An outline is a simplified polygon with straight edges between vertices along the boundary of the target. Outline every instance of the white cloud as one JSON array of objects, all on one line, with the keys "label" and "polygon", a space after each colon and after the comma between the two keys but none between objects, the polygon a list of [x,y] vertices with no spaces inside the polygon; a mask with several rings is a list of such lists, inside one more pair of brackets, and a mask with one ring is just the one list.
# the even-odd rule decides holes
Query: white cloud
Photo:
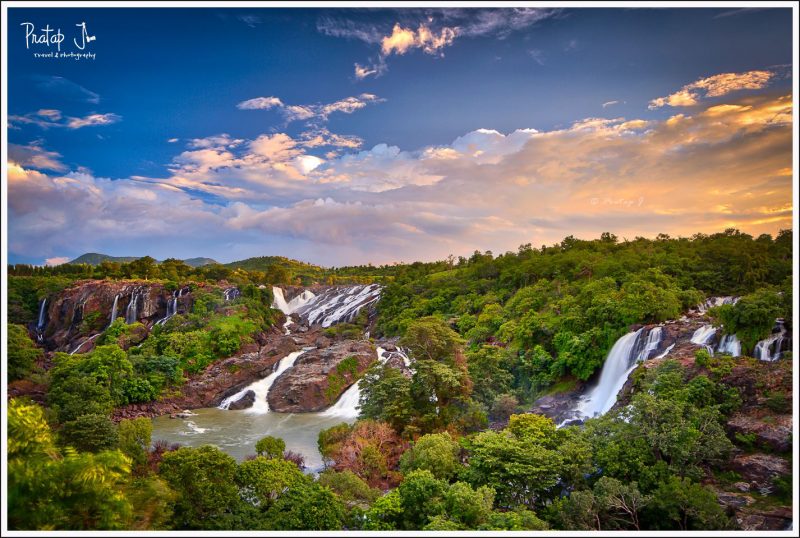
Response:
[{"label": "white cloud", "polygon": [[43,148],[43,141],[35,141],[24,146],[16,144],[9,144],[8,147],[9,160],[18,164],[24,167],[42,170],[50,170],[60,172],[66,171],[67,167],[61,161],[61,154],[53,151],[49,151]]},{"label": "white cloud", "polygon": [[537,49],[528,50],[528,53],[534,61],[540,65],[545,65],[544,55],[544,51]]},{"label": "white cloud", "polygon": [[254,109],[265,110],[276,108],[282,113],[287,123],[295,121],[318,122],[323,122],[328,120],[329,115],[337,112],[346,114],[350,114],[367,106],[385,101],[374,94],[364,93],[357,96],[352,96],[330,103],[323,104],[319,103],[314,104],[292,105],[286,104],[276,97],[259,97],[238,103],[236,108],[249,110]]},{"label": "white cloud", "polygon": [[54,266],[64,264],[70,261],[71,258],[67,257],[51,257],[53,258],[49,258],[45,259],[45,265],[48,266]]},{"label": "white cloud", "polygon": [[696,105],[701,98],[718,97],[737,91],[747,89],[753,90],[765,88],[774,74],[770,71],[764,70],[756,70],[740,73],[723,73],[698,80],[685,86],[676,92],[667,96],[654,99],[649,104],[649,109],[656,109],[667,105],[672,107]]},{"label": "white cloud", "polygon": [[610,106],[616,105],[620,103],[620,101],[616,100],[613,100],[605,102],[602,104],[602,108],[606,108]]},{"label": "white cloud", "polygon": [[19,124],[24,124],[35,125],[43,129],[47,129],[51,127],[64,127],[70,129],[78,129],[83,127],[109,125],[121,121],[122,117],[113,113],[102,113],[104,114],[93,113],[83,117],[62,117],[61,111],[53,109],[42,109],[35,112],[22,115],[8,115],[8,128],[19,128]]},{"label": "white cloud", "polygon": [[323,159],[310,153],[312,135],[295,139],[284,133],[262,135],[229,148],[222,145],[183,152],[175,158],[172,175],[165,178],[132,178],[113,181],[78,172],[51,175],[13,164],[9,168],[9,249],[19,255],[51,257],[64,253],[65,229],[72,249],[80,252],[111,241],[147,247],[158,237],[175,246],[200,236],[209,256],[227,259],[276,253],[332,264],[428,259],[480,250],[515,250],[520,243],[553,243],[568,235],[595,237],[607,230],[622,237],[653,236],[660,232],[678,235],[718,231],[731,226],[756,234],[792,226],[792,96],[781,97],[753,96],[660,120],[629,118],[589,118],[555,131],[523,129],[508,133],[486,128],[473,130],[444,145],[407,150],[386,144]]}]

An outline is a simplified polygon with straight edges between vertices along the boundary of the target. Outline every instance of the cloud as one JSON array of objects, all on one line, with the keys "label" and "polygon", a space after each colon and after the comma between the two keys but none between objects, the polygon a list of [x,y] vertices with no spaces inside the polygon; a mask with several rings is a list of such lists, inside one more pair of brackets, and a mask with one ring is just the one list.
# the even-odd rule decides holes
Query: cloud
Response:
[{"label": "cloud", "polygon": [[121,116],[113,113],[106,113],[104,114],[91,114],[81,118],[68,118],[66,127],[70,129],[77,129],[88,126],[109,125],[117,122],[121,120]]},{"label": "cloud", "polygon": [[49,94],[59,99],[97,104],[100,102],[100,96],[96,93],[91,91],[80,85],[61,76],[54,76],[36,75],[32,77],[34,84],[34,88],[39,91]]},{"label": "cloud", "polygon": [[268,110],[277,107],[283,107],[283,103],[279,98],[270,96],[271,97],[260,97],[247,100],[236,104],[237,108],[244,110]]},{"label": "cloud", "polygon": [[544,56],[544,52],[539,49],[532,49],[528,50],[528,54],[537,64],[541,65],[545,65]]},{"label": "cloud", "polygon": [[18,129],[20,125],[34,125],[44,129],[48,129],[52,127],[60,128],[77,129],[89,126],[98,126],[109,125],[121,121],[122,117],[113,113],[102,113],[104,114],[93,113],[83,117],[63,117],[59,110],[51,109],[41,109],[37,111],[23,115],[12,115],[8,116],[8,127]]},{"label": "cloud", "polygon": [[171,138],[166,141],[169,143],[177,143],[179,140],[179,138]]},{"label": "cloud", "polygon": [[238,15],[237,18],[251,28],[255,28],[256,27],[263,22],[262,18],[260,16],[252,14],[246,14],[242,15]]},{"label": "cloud", "polygon": [[8,150],[9,160],[25,167],[40,170],[49,170],[59,172],[67,171],[67,167],[61,161],[61,154],[53,151],[48,151],[42,147],[43,141],[34,141],[25,146],[16,144],[8,144]]},{"label": "cloud", "polygon": [[[245,141],[242,139],[235,139],[224,132],[223,134],[214,135],[209,137],[192,139],[187,143],[187,147],[196,149],[222,147],[232,148],[238,146]],[[177,141],[177,139],[172,139],[169,141]]]},{"label": "cloud", "polygon": [[616,100],[613,100],[605,102],[602,105],[603,108],[606,108],[610,106],[616,105],[620,103],[620,101]]},{"label": "cloud", "polygon": [[45,259],[45,266],[54,266],[64,264],[70,261],[71,258],[67,257],[53,257]]},{"label": "cloud", "polygon": [[676,92],[667,96],[654,99],[649,104],[649,109],[655,109],[668,105],[674,107],[696,105],[701,98],[719,97],[737,91],[747,89],[755,90],[766,87],[774,75],[771,71],[763,70],[755,70],[741,73],[724,73],[697,80],[696,82],[687,85]]},{"label": "cloud", "polygon": [[771,93],[724,101],[658,120],[617,117],[587,118],[558,130],[522,129],[508,133],[488,128],[475,129],[445,144],[408,149],[387,144],[321,157],[310,154],[322,132],[294,138],[285,133],[263,134],[228,147],[231,136],[217,135],[198,140],[217,140],[212,146],[188,150],[176,156],[168,177],[103,179],[84,172],[46,173],[14,163],[9,164],[9,249],[15,254],[41,258],[64,254],[65,229],[72,249],[78,252],[124,242],[126,246],[165,244],[179,250],[195,238],[202,238],[205,254],[225,261],[254,255],[279,254],[330,264],[426,260],[490,249],[497,254],[529,242],[538,245],[560,241],[565,235],[592,238],[607,230],[621,237],[706,234],[734,226],[755,235],[792,227],[792,96]]},{"label": "cloud", "polygon": [[259,97],[240,102],[235,106],[243,110],[261,110],[278,109],[284,117],[287,123],[296,121],[317,122],[327,121],[329,116],[334,113],[351,114],[356,111],[364,108],[371,104],[379,103],[386,100],[373,94],[363,93],[357,96],[352,96],[330,103],[324,104],[320,103],[299,105],[290,105],[283,103],[278,97]]},{"label": "cloud", "polygon": [[379,45],[378,55],[365,63],[355,62],[354,75],[357,81],[370,76],[382,76],[388,69],[385,59],[392,55],[403,55],[413,50],[420,50],[425,54],[441,57],[445,48],[451,46],[459,38],[491,37],[503,40],[513,32],[528,28],[543,20],[561,15],[560,9],[523,8],[483,9],[449,9],[396,10],[389,11],[390,19],[381,21],[326,16],[319,19],[317,25],[318,31],[328,36],[359,40],[370,45]]},{"label": "cloud", "polygon": [[725,11],[718,14],[712,18],[717,19],[754,13],[762,11],[766,8],[742,8],[738,9],[734,9]]}]

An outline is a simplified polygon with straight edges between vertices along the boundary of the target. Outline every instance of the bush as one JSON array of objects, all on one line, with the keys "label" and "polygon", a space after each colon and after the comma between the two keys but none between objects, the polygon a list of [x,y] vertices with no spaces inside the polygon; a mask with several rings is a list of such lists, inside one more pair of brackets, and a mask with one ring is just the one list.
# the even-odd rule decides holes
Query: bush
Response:
[{"label": "bush", "polygon": [[96,453],[117,448],[119,444],[119,436],[117,427],[106,415],[92,414],[87,414],[65,423],[60,433],[61,440],[64,445],[71,446],[80,451]]},{"label": "bush", "polygon": [[285,442],[280,438],[270,436],[266,436],[257,441],[255,448],[256,452],[259,456],[263,456],[267,458],[281,458],[286,448]]},{"label": "bush", "polygon": [[8,379],[11,381],[24,378],[30,373],[36,361],[42,358],[43,354],[41,349],[37,347],[29,337],[26,329],[22,325],[14,324],[8,324]]}]

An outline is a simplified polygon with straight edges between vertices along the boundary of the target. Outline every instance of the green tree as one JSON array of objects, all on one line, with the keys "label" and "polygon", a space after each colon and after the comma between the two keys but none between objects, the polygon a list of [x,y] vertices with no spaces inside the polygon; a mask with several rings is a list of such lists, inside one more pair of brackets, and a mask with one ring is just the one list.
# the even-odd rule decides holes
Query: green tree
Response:
[{"label": "green tree", "polygon": [[259,456],[263,456],[266,458],[280,458],[282,457],[286,447],[285,443],[283,439],[270,436],[266,436],[257,441],[255,448],[256,452]]},{"label": "green tree", "polygon": [[217,528],[221,520],[238,509],[240,502],[238,490],[235,481],[237,466],[234,459],[213,446],[206,445],[196,448],[183,447],[176,451],[165,453],[158,472],[178,495],[176,502],[174,520],[176,528],[191,529]]},{"label": "green tree", "polygon": [[410,449],[404,453],[400,460],[400,469],[405,475],[415,470],[422,469],[430,471],[438,479],[449,480],[455,476],[460,467],[459,455],[461,446],[446,432],[442,433],[424,435],[417,440]]},{"label": "green tree", "polygon": [[151,444],[152,424],[151,420],[147,418],[142,417],[134,419],[124,419],[120,421],[118,425],[119,439],[119,448],[131,459],[135,466],[144,466],[147,462],[147,455]]},{"label": "green tree", "polygon": [[659,529],[702,530],[717,530],[732,529],[731,521],[717,501],[716,494],[687,478],[671,477],[654,491],[647,512],[647,518],[650,528]]},{"label": "green tree", "polygon": [[310,482],[310,478],[299,470],[294,463],[275,457],[258,456],[254,459],[242,462],[236,470],[235,481],[239,489],[240,496],[247,502],[262,509],[266,509],[270,506],[289,488],[299,487]]},{"label": "green tree", "polygon": [[54,529],[77,530],[103,529],[110,530],[128,528],[131,516],[131,506],[122,489],[129,476],[129,461],[120,451],[105,451],[97,454],[79,453],[69,447],[61,451],[57,449],[41,408],[34,404],[12,399],[8,408],[8,443],[7,458],[9,528],[17,530],[50,530]]},{"label": "green tree", "polygon": [[61,441],[65,445],[71,446],[82,452],[91,452],[96,453],[101,451],[114,449],[119,446],[119,436],[117,427],[106,415],[92,414],[86,414],[64,424],[60,434]]},{"label": "green tree", "polygon": [[266,514],[265,521],[269,528],[281,530],[341,530],[345,517],[345,509],[343,503],[330,489],[316,483],[311,483],[291,488],[279,498],[269,509]]},{"label": "green tree", "polygon": [[16,324],[7,324],[8,336],[8,356],[8,380],[12,381],[23,378],[29,375],[35,364],[35,362],[43,357],[43,353],[41,349],[37,347],[29,337],[27,331],[24,326]]}]

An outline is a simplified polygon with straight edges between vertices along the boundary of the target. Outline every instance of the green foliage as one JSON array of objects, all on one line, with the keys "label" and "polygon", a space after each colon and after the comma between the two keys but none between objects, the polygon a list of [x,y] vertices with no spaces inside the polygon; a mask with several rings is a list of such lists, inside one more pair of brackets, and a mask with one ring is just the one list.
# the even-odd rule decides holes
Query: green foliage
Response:
[{"label": "green foliage", "polygon": [[709,311],[709,315],[715,320],[715,324],[722,326],[726,334],[736,334],[742,344],[743,350],[752,350],[758,341],[769,336],[774,326],[776,318],[785,316],[791,320],[791,308],[787,313],[784,300],[780,293],[771,289],[759,289],[753,293],[742,297],[735,305],[728,304],[713,308]]},{"label": "green foliage", "polygon": [[257,441],[255,448],[256,452],[259,456],[263,456],[266,458],[281,458],[285,450],[286,446],[283,439],[270,436],[266,436]]},{"label": "green foliage", "polygon": [[549,494],[558,481],[564,462],[563,454],[556,448],[560,434],[549,419],[535,415],[513,415],[509,427],[499,432],[487,431],[477,434],[466,443],[469,453],[469,465],[463,476],[474,486],[487,485],[496,489],[498,503],[504,507],[522,506],[530,508]]},{"label": "green foliage", "polygon": [[42,350],[36,346],[30,338],[26,329],[22,325],[14,324],[7,324],[8,335],[7,346],[8,354],[7,356],[8,380],[12,381],[23,378],[29,375],[35,364],[35,362],[43,357]]},{"label": "green foliage", "polygon": [[288,489],[267,511],[265,517],[268,528],[283,530],[337,530],[341,529],[345,516],[345,509],[341,500],[328,488],[316,483],[310,483]]},{"label": "green foliage", "polygon": [[131,459],[134,465],[138,467],[144,466],[147,462],[147,455],[151,444],[152,424],[151,419],[143,418],[132,419],[123,419],[118,423],[119,447],[122,452]]},{"label": "green foliage", "polygon": [[327,469],[319,475],[318,480],[319,484],[332,490],[349,507],[357,506],[363,509],[367,509],[371,503],[381,496],[381,491],[376,488],[372,488],[362,479],[350,470],[346,470],[338,472],[331,469]]},{"label": "green foliage", "polygon": [[327,386],[323,392],[329,404],[334,403],[342,393],[346,385],[353,382],[358,379],[359,375],[358,369],[359,365],[357,357],[353,356],[348,356],[336,365],[335,369],[328,374],[327,382]]},{"label": "green foliage", "polygon": [[75,420],[66,422],[60,432],[60,437],[62,444],[73,447],[79,451],[96,453],[101,451],[114,449],[119,446],[119,436],[117,427],[106,415],[92,414],[78,416]]},{"label": "green foliage", "polygon": [[719,530],[732,528],[732,523],[718,502],[715,493],[687,478],[680,478],[672,476],[654,491],[645,518],[649,523],[649,528],[656,529],[703,530]]},{"label": "green foliage", "polygon": [[296,488],[307,484],[311,482],[310,478],[302,473],[294,463],[278,458],[269,458],[260,456],[253,459],[242,462],[236,470],[235,479],[241,498],[247,502],[262,509],[267,509],[289,488]]},{"label": "green foliage", "polygon": [[174,510],[174,521],[177,528],[192,529],[217,528],[220,520],[237,509],[240,502],[239,494],[235,481],[237,466],[234,459],[212,446],[207,445],[197,448],[185,447],[173,452],[166,453],[160,465],[160,475],[178,495]]},{"label": "green foliage", "polygon": [[405,475],[415,470],[428,470],[438,479],[449,480],[455,476],[460,467],[459,455],[461,446],[447,432],[423,435],[402,456],[400,462],[400,469]]},{"label": "green foliage", "polygon": [[16,530],[80,530],[101,529],[110,530],[127,528],[131,517],[131,505],[122,490],[130,471],[129,461],[120,451],[104,451],[97,454],[79,453],[69,447],[60,452],[56,447],[41,408],[36,405],[12,399],[8,407],[8,445],[7,458],[9,528]]}]

